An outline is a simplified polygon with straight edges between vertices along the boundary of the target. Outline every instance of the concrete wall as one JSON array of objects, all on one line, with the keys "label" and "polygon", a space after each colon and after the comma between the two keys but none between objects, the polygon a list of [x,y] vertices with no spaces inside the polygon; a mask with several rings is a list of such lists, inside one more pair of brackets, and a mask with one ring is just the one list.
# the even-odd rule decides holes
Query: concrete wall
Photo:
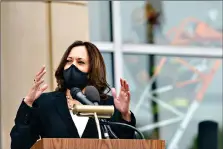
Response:
[{"label": "concrete wall", "polygon": [[23,98],[27,93],[32,85],[34,76],[44,63],[47,68],[47,73],[45,77],[45,80],[49,87],[48,91],[53,90],[56,86],[53,74],[58,64],[63,53],[72,42],[76,40],[88,40],[88,10],[86,2],[55,2],[51,3],[41,2],[17,2],[13,1],[11,2],[1,2],[1,81],[0,116],[0,124],[1,136],[0,148],[5,149],[9,149],[11,140],[9,135],[11,129],[14,124],[14,119],[18,108]]}]

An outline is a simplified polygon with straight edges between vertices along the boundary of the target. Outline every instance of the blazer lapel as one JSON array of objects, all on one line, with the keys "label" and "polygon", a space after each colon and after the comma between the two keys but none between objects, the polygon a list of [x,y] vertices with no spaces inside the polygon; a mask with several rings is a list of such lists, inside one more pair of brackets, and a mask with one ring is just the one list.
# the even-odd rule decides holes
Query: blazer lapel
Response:
[{"label": "blazer lapel", "polygon": [[88,122],[82,136],[82,138],[98,138],[98,136],[97,127],[94,119],[93,118],[89,118]]},{"label": "blazer lapel", "polygon": [[60,92],[56,93],[54,100],[55,100],[54,102],[58,112],[61,118],[64,122],[67,127],[67,132],[69,133],[70,137],[77,138],[77,137],[81,138],[80,137],[78,133],[77,129],[73,121],[68,108],[67,103],[66,97],[64,93],[63,92]]}]

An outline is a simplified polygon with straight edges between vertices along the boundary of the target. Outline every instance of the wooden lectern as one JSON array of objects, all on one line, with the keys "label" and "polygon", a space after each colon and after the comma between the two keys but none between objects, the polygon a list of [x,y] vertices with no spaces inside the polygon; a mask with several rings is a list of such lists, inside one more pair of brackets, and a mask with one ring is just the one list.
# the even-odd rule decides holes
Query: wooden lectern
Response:
[{"label": "wooden lectern", "polygon": [[161,140],[144,140],[124,139],[101,139],[103,140],[95,139],[86,139],[58,138],[45,138],[41,140],[40,140],[35,143],[31,149],[165,149],[165,141]]}]

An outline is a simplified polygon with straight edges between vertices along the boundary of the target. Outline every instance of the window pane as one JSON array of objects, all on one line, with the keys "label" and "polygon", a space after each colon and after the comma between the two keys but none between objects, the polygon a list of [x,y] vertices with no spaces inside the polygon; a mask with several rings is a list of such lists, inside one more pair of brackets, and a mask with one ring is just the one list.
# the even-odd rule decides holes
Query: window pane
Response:
[{"label": "window pane", "polygon": [[[223,32],[222,23],[222,1],[171,1],[151,0],[150,2],[158,12],[163,12],[159,18],[160,26],[156,25],[153,30],[154,34],[154,40],[156,44],[169,45],[176,45],[199,46],[211,46],[222,47],[222,30]],[[145,1],[121,1],[121,10],[123,38],[124,42],[129,43],[148,43],[147,36],[147,24],[144,13],[145,13]]]},{"label": "window pane", "polygon": [[113,54],[111,53],[107,53],[103,52],[102,54],[106,67],[106,76],[107,74],[106,78],[107,76],[107,81],[110,86],[110,87],[114,87],[113,78],[114,78],[113,73],[114,75],[113,70]]},{"label": "window pane", "polygon": [[110,8],[110,2],[108,1],[89,1],[88,4],[89,25],[90,35],[90,40],[93,41],[111,41],[111,25]]},{"label": "window pane", "polygon": [[145,2],[146,1],[121,1],[121,18],[122,23],[121,24],[123,42],[128,43],[146,43],[146,21],[143,17]]},{"label": "window pane", "polygon": [[[188,117],[189,123],[178,143],[178,148],[183,149],[187,149],[192,146],[197,135],[198,129],[198,123],[204,120],[212,120],[218,122],[219,127],[222,131],[222,106],[223,102],[222,89],[222,59],[218,59],[183,57],[157,56],[154,57],[155,67],[150,66],[151,62],[151,56],[145,55],[140,55],[124,54],[124,74],[130,85],[132,97],[131,102],[131,109],[136,116],[138,129],[148,138],[154,138],[154,134],[155,128],[157,128],[159,138],[168,141],[165,143],[170,144],[173,137],[175,137],[176,133],[182,130],[182,122],[185,122],[186,116],[190,111],[190,107],[193,105],[198,104],[198,108]],[[149,88],[154,80],[156,83],[155,89],[151,90]],[[155,77],[149,75],[149,68],[156,74]],[[152,101],[156,103],[157,109],[154,110],[154,105],[152,105]],[[153,118],[158,115],[158,119],[156,122]]]}]

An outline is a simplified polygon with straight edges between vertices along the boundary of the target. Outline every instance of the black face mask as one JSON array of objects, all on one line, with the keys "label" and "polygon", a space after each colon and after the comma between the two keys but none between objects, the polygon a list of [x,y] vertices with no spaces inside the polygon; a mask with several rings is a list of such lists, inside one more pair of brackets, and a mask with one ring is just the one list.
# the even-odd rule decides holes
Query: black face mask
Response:
[{"label": "black face mask", "polygon": [[69,68],[63,71],[63,74],[65,86],[68,89],[72,89],[70,88],[76,87],[82,90],[87,86],[88,82],[88,73],[85,73],[79,70],[76,66],[72,64]]}]

